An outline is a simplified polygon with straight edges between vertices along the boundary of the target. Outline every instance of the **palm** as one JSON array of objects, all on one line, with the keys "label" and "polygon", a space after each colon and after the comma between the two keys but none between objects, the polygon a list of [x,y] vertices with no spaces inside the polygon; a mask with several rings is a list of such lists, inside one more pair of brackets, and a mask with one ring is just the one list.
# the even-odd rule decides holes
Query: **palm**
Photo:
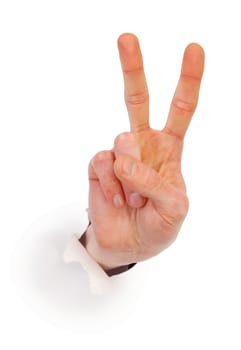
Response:
[{"label": "palm", "polygon": [[[124,192],[129,188],[137,189],[147,200],[139,207],[133,207],[127,203],[121,208],[115,208],[108,198],[108,191],[103,191],[103,186],[108,186],[108,181],[103,172],[101,176],[97,175],[90,165],[90,182],[89,205],[92,234],[103,252],[99,254],[99,261],[109,262],[114,259],[108,259],[108,253],[115,255],[115,263],[119,265],[145,259],[156,254],[171,244],[176,237],[187,211],[188,205],[185,184],[181,172],[181,159],[184,136],[196,107],[203,68],[203,50],[197,45],[192,45],[185,51],[180,79],[172,102],[165,128],[161,131],[151,129],[149,125],[149,103],[147,86],[144,73],[141,53],[137,39],[132,35],[127,34],[120,38],[119,43],[120,56],[123,70],[125,85],[125,97],[131,125],[131,133],[137,141],[140,156],[139,163],[142,168],[149,171],[155,179],[155,185],[150,196],[145,188],[145,183],[150,180],[144,178],[143,186],[139,185],[139,178],[134,182],[123,176],[118,168],[124,160],[128,158],[128,153],[125,157],[126,150],[116,152],[115,148],[104,155],[107,165],[109,157],[113,157],[111,169],[116,168],[110,183],[117,181]],[[160,193],[160,197],[153,195],[155,186]],[[105,160],[102,168],[105,169]],[[123,152],[123,158],[119,157]]]},{"label": "palm", "polygon": [[[117,209],[105,199],[99,183],[95,181],[92,185],[92,189],[89,202],[91,217],[91,222],[96,236],[101,236],[108,237],[108,245],[114,249],[124,252],[126,259],[129,254],[132,258],[135,253],[135,260],[139,261],[148,257],[151,251],[152,255],[157,253],[169,245],[176,238],[177,227],[180,223],[171,223],[171,218],[172,212],[168,213],[167,207],[167,213],[156,206],[152,200],[148,199],[143,207],[139,208],[133,208],[126,206],[121,209]],[[160,131],[150,129],[137,135],[141,150],[141,160],[153,168],[169,183],[176,187],[178,191],[185,193],[185,186],[180,169],[180,161],[182,150],[182,141],[176,137],[168,134],[166,130]],[[159,232],[164,232],[164,235],[160,235]],[[170,218],[165,216],[170,214]],[[108,218],[108,220],[103,220],[103,218]]]},{"label": "palm", "polygon": [[150,129],[147,130],[138,134],[138,140],[140,145],[141,153],[141,160],[146,164],[150,166],[154,169],[159,172],[160,176],[166,180],[166,181],[183,190],[185,190],[185,186],[181,172],[180,165],[183,145],[183,141],[174,135],[170,135],[167,129],[161,131]]}]

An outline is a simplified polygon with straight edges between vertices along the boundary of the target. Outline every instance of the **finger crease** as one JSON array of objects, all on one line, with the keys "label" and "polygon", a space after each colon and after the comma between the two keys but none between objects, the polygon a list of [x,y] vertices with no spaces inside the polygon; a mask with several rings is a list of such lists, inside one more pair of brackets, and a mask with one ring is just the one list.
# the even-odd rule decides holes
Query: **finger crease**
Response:
[{"label": "finger crease", "polygon": [[148,101],[149,97],[149,95],[147,91],[140,91],[142,92],[138,92],[131,94],[129,94],[125,96],[126,103],[129,105],[138,105],[143,104]]},{"label": "finger crease", "polygon": [[194,111],[195,107],[194,103],[191,103],[187,101],[181,99],[175,98],[173,102],[174,107],[181,111],[186,112],[192,113]]},{"label": "finger crease", "polygon": [[98,178],[90,177],[87,179],[90,181],[94,181],[99,182],[99,179]]},{"label": "finger crease", "polygon": [[176,138],[181,141],[183,141],[183,137],[179,135],[170,129],[171,128],[165,127],[163,131],[164,132],[169,135]]},{"label": "finger crease", "polygon": [[192,76],[187,74],[181,74],[181,78],[187,80],[193,80],[199,82],[201,81],[201,78],[196,76]]},{"label": "finger crease", "polygon": [[137,72],[142,72],[144,68],[143,69],[143,65],[140,66],[132,69],[123,69],[123,71],[125,74]]}]

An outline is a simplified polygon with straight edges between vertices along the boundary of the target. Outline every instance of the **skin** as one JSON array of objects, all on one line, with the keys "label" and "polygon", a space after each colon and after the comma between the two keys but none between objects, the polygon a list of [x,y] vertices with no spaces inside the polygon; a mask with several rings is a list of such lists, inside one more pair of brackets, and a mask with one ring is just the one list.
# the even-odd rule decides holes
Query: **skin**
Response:
[{"label": "skin", "polygon": [[125,100],[129,116],[131,132],[123,133],[116,137],[112,150],[98,152],[91,160],[89,166],[89,218],[91,223],[85,235],[85,243],[87,251],[105,270],[148,259],[164,250],[175,240],[188,211],[189,204],[184,180],[181,171],[181,161],[184,137],[197,105],[199,92],[204,66],[204,51],[198,44],[192,43],[186,47],[183,58],[180,77],[171,104],[166,124],[162,130],[153,130],[149,124],[149,97],[139,42],[135,35],[127,33],[121,35],[118,39],[118,46],[123,73],[125,92]]}]

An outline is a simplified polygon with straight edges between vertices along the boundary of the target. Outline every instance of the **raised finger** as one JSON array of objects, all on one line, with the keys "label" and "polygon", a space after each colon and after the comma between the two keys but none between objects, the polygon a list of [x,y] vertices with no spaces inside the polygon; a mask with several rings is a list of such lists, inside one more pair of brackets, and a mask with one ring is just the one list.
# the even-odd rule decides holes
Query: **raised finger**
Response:
[{"label": "raised finger", "polygon": [[204,68],[204,52],[201,46],[193,43],[187,46],[184,53],[180,77],[177,86],[176,90],[174,94],[165,128],[171,133],[179,137],[180,139],[184,137],[196,108],[198,101],[200,86]]},{"label": "raised finger", "polygon": [[129,116],[131,131],[135,132],[139,132],[148,128],[149,126],[149,96],[147,84],[144,71],[142,55],[141,52],[138,39],[135,35],[126,33],[121,35],[118,40],[118,45],[123,74],[124,82],[125,96],[125,100]]}]

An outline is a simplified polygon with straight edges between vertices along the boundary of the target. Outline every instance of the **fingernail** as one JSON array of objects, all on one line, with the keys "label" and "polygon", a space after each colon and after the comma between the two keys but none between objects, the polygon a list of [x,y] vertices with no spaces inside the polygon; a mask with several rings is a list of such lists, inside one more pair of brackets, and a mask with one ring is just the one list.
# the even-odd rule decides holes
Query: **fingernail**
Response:
[{"label": "fingernail", "polygon": [[134,174],[135,168],[135,162],[131,161],[133,160],[127,159],[126,159],[123,165],[123,170],[124,174],[129,175],[127,176],[132,176]]},{"label": "fingernail", "polygon": [[120,208],[124,206],[124,201],[121,195],[120,194],[116,194],[115,196],[114,194],[113,201],[114,205],[116,208]]},{"label": "fingernail", "polygon": [[143,200],[144,198],[138,193],[131,193],[129,197],[129,204],[132,206],[137,207],[143,205]]}]

